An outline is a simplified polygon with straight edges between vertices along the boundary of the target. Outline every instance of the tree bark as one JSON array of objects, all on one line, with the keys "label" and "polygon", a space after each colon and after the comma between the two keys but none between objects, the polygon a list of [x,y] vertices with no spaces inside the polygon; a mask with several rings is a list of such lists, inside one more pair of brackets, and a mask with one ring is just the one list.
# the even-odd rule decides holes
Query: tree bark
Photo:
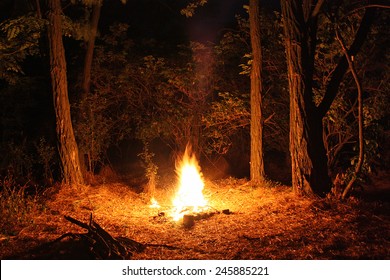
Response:
[{"label": "tree bark", "polygon": [[251,83],[251,92],[250,96],[251,110],[251,123],[250,130],[251,142],[250,165],[250,176],[251,180],[255,185],[263,181],[265,175],[263,157],[263,133],[262,110],[262,64],[261,38],[260,29],[259,0],[250,0],[249,11],[250,29],[250,33],[253,61],[252,59],[251,77],[250,75]]},{"label": "tree bark", "polygon": [[[281,0],[284,25],[285,42],[288,70],[288,74],[290,97],[290,149],[292,164],[292,182],[294,190],[309,195],[317,195],[324,196],[330,191],[331,183],[328,175],[327,158],[322,135],[323,131],[322,119],[326,114],[335,98],[344,75],[348,68],[348,63],[346,57],[341,58],[326,87],[324,98],[318,106],[314,105],[312,84],[314,68],[314,58],[316,43],[317,17],[324,1],[306,0]],[[363,17],[358,31],[348,52],[349,55],[356,55],[366,38],[374,18],[375,12],[374,8],[368,8]]]},{"label": "tree bark", "polygon": [[324,196],[329,192],[331,187],[330,180],[328,173],[326,152],[323,141],[322,132],[322,117],[317,113],[313,98],[312,84],[314,65],[314,57],[316,29],[316,20],[308,10],[312,1],[306,1],[302,6],[302,1],[294,0],[282,0],[282,12],[284,23],[284,30],[288,72],[288,77],[290,97],[290,150],[292,165],[292,184],[295,191],[308,195],[317,195]]},{"label": "tree bark", "polygon": [[52,84],[52,88],[56,121],[56,129],[58,141],[58,148],[62,166],[63,178],[63,182],[70,184],[83,184],[83,179],[79,164],[78,147],[74,135],[73,128],[71,120],[70,107],[68,96],[68,92],[65,53],[62,38],[61,13],[62,12],[60,0],[48,0],[48,22],[49,20],[48,30],[50,65],[50,73]]}]

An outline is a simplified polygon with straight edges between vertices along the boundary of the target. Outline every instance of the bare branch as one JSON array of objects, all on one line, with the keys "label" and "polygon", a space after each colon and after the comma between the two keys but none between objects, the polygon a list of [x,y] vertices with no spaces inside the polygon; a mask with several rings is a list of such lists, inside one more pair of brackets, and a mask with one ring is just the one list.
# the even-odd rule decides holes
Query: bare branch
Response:
[{"label": "bare branch", "polygon": [[313,10],[311,16],[313,18],[317,17],[325,1],[326,0],[319,0]]},{"label": "bare branch", "polygon": [[359,155],[358,162],[356,166],[355,171],[352,178],[344,190],[342,196],[343,200],[349,192],[353,185],[356,180],[357,176],[360,172],[362,167],[364,158],[364,154],[363,123],[363,113],[362,94],[362,90],[361,83],[358,76],[353,63],[352,56],[349,55],[342,38],[339,32],[336,28],[336,38],[339,42],[342,48],[344,54],[346,58],[350,69],[356,84],[358,92],[358,110],[359,132]]},{"label": "bare branch", "polygon": [[[339,86],[345,74],[348,69],[348,61],[344,55],[340,60],[336,67],[332,72],[331,77],[327,86],[325,94],[321,102],[318,107],[320,115],[324,116],[329,109],[334,100],[337,95]],[[375,8],[370,8],[366,10],[365,14],[362,19],[359,29],[356,34],[354,40],[352,44],[347,52],[349,56],[355,56],[358,52],[366,39],[369,32],[371,26],[375,17]]]}]

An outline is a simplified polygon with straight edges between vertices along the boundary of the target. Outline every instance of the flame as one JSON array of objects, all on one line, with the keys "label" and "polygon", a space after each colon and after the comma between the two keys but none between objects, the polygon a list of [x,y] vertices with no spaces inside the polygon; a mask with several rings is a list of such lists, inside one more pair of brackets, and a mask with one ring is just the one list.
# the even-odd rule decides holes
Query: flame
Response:
[{"label": "flame", "polygon": [[161,207],[157,201],[153,196],[150,201],[151,204],[148,206],[151,208],[159,208]]},{"label": "flame", "polygon": [[172,215],[173,219],[176,221],[182,218],[188,211],[194,212],[198,212],[207,206],[207,202],[203,195],[204,183],[198,162],[189,145],[187,145],[185,152],[176,170],[179,176],[179,188],[175,197],[173,201],[173,205],[175,208]]}]

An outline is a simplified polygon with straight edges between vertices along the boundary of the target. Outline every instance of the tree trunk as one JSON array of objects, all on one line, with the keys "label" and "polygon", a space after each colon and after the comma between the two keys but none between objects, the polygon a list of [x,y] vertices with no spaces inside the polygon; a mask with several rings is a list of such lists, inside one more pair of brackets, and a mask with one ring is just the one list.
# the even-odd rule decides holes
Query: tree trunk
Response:
[{"label": "tree trunk", "polygon": [[84,64],[83,79],[82,86],[83,94],[82,98],[89,94],[90,90],[90,86],[91,74],[92,65],[94,49],[100,15],[102,2],[99,0],[92,5],[92,12],[89,33],[87,47]]},{"label": "tree trunk", "polygon": [[74,184],[83,184],[83,178],[80,169],[77,144],[75,140],[71,119],[70,108],[68,94],[66,67],[65,53],[62,38],[61,13],[62,12],[60,0],[48,0],[48,6],[49,10],[48,15],[48,19],[49,23],[48,28],[48,33],[50,57],[50,72],[52,83],[52,87],[54,103],[54,107],[56,116],[56,129],[58,140],[59,153],[62,165],[63,179],[65,183]]},{"label": "tree trunk", "polygon": [[[317,17],[325,0],[281,0],[284,28],[285,42],[288,70],[288,74],[290,97],[290,149],[292,164],[292,181],[294,190],[305,194],[325,196],[330,190],[331,184],[328,174],[326,151],[323,140],[323,126],[322,119],[328,111],[337,94],[341,82],[348,66],[345,56],[341,58],[328,81],[324,96],[321,102],[317,107],[314,103],[312,86],[316,41]],[[360,49],[366,38],[375,16],[375,9],[367,8],[353,42],[348,51],[348,55],[355,55]]]},{"label": "tree trunk", "polygon": [[[90,103],[85,101],[88,97],[90,95],[91,75],[93,56],[99,21],[102,3],[102,0],[96,0],[92,5],[92,13],[89,26],[89,31],[87,41],[87,45],[84,62],[83,74],[83,78],[81,87],[81,91],[80,100],[84,101],[83,104],[85,104],[81,110],[81,112],[78,112],[79,120],[83,122],[91,122],[93,118],[92,109]],[[87,171],[88,170],[92,172],[94,168],[94,164],[91,159],[91,155],[93,154],[93,137],[91,137],[91,141],[89,143],[85,143],[88,148],[86,151],[80,151],[79,159],[80,163],[80,167],[83,174],[86,175]],[[91,129],[91,133],[93,133],[93,126]],[[87,141],[87,138],[82,140]],[[83,117],[84,113],[86,117]]]},{"label": "tree trunk", "polygon": [[302,1],[294,0],[282,0],[282,12],[284,23],[284,30],[287,61],[290,98],[290,150],[292,165],[292,182],[294,190],[309,195],[316,195],[325,196],[330,190],[331,186],[328,174],[326,152],[323,141],[322,132],[322,116],[317,112],[313,99],[312,83],[314,66],[314,58],[316,27],[316,23],[308,11],[308,7],[307,3],[312,1],[306,1],[302,6]]},{"label": "tree trunk", "polygon": [[259,4],[259,0],[250,0],[249,12],[250,28],[250,33],[253,59],[250,78],[251,80],[251,92],[250,96],[251,110],[251,125],[250,129],[251,143],[250,166],[250,173],[251,181],[256,184],[262,182],[264,178],[263,145],[263,133],[262,110],[262,78],[261,74],[262,58],[261,46]]}]

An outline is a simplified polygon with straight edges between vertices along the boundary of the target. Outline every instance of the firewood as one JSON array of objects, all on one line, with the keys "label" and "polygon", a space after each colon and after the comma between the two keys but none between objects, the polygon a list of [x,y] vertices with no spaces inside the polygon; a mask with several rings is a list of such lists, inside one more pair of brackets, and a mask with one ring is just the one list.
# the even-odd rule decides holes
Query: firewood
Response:
[{"label": "firewood", "polygon": [[88,232],[84,234],[78,234],[86,244],[90,250],[93,255],[98,259],[126,259],[131,257],[134,252],[140,252],[145,249],[145,245],[130,239],[126,238],[127,239],[122,238],[121,242],[113,237],[106,231],[97,223],[93,220],[91,216],[89,225],[73,218],[69,216],[65,216],[65,219],[83,228],[88,230]]},{"label": "firewood", "polygon": [[183,218],[183,223],[184,227],[189,228],[190,228],[194,225],[194,221],[195,219],[194,215],[184,215]]}]

